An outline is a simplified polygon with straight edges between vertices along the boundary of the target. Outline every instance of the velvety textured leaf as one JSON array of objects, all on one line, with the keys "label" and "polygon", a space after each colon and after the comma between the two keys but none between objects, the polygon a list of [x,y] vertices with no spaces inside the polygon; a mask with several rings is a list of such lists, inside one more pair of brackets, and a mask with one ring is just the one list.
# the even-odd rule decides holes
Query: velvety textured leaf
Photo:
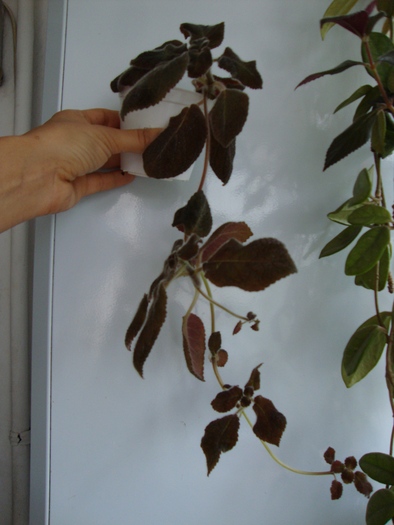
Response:
[{"label": "velvety textured leaf", "polygon": [[205,341],[205,329],[202,320],[195,314],[192,313],[183,318],[183,324],[182,328],[183,336],[183,348],[188,369],[193,375],[202,381],[204,381],[204,371]]},{"label": "velvety textured leaf", "polygon": [[371,478],[380,483],[387,485],[394,485],[394,458],[387,454],[379,452],[371,452],[373,453],[368,453],[361,457],[359,463],[363,471]]},{"label": "velvety textured leaf", "polygon": [[348,220],[350,224],[357,225],[365,226],[377,224],[385,224],[391,222],[391,215],[389,211],[384,207],[372,204],[366,204],[361,206],[355,210],[349,215]]},{"label": "velvety textured leaf", "polygon": [[[378,263],[379,265],[379,276],[377,290],[382,291],[387,285],[390,267],[391,255],[391,251],[388,245]],[[355,284],[363,287],[367,289],[374,290],[376,286],[376,280],[377,264],[372,269],[366,272],[355,277]]]},{"label": "velvety textured leaf", "polygon": [[178,257],[182,260],[189,261],[195,258],[198,253],[199,247],[199,243],[200,239],[198,235],[192,234],[177,252]]},{"label": "velvety textured leaf", "polygon": [[220,350],[222,343],[221,333],[219,331],[211,333],[211,334],[208,340],[208,347],[210,351],[213,355],[217,353]]},{"label": "velvety textured leaf", "polygon": [[361,226],[348,226],[335,237],[325,245],[320,254],[318,258],[321,258],[335,254],[347,247],[358,235],[361,232],[362,228]]},{"label": "velvety textured leaf", "polygon": [[295,89],[310,82],[320,78],[326,75],[334,75],[342,72],[352,67],[359,65],[364,65],[364,63],[351,60],[346,60],[337,66],[331,69],[315,73],[308,76],[297,85]]},{"label": "velvety textured leaf", "polygon": [[[322,18],[335,17],[348,14],[350,11],[359,0],[333,0],[325,12]],[[321,26],[321,35],[322,39],[323,39],[332,26],[336,25],[332,23],[326,23]]]},{"label": "velvety textured leaf", "polygon": [[394,516],[394,494],[391,490],[387,489],[380,489],[372,495],[369,501],[367,506],[366,517],[366,525],[384,525],[390,521]]},{"label": "velvety textured leaf", "polygon": [[207,462],[208,476],[219,460],[221,453],[229,451],[236,445],[238,438],[238,433],[240,424],[238,416],[234,414],[232,414],[211,422],[205,429],[205,433],[201,441],[201,446],[206,457]]},{"label": "velvety textured leaf", "polygon": [[143,156],[144,168],[147,175],[157,179],[163,179],[175,177],[186,171],[198,158],[205,144],[207,133],[205,119],[201,111],[197,105],[193,104],[189,107],[185,107],[179,115],[171,118],[169,124],[144,151]]},{"label": "velvety textured leaf", "polygon": [[142,78],[147,72],[147,70],[145,70],[133,67],[130,67],[119,75],[111,82],[110,86],[113,92],[118,93],[122,91],[126,88],[132,86]]},{"label": "velvety textured leaf", "polygon": [[362,379],[376,366],[382,354],[384,348],[387,342],[387,332],[390,322],[391,316],[389,312],[384,312],[380,315],[386,327],[385,331],[380,325],[379,327],[377,317],[373,316],[360,326],[351,337],[344,351],[341,368],[342,372],[342,377],[347,387],[349,388]]},{"label": "velvety textured leaf", "polygon": [[134,349],[133,360],[134,365],[139,374],[143,377],[143,366],[157,338],[164,323],[166,316],[167,295],[164,286],[160,285],[157,289],[155,296],[149,309],[146,321],[138,338]]},{"label": "velvety textured leaf", "polygon": [[278,280],[296,272],[296,268],[285,247],[280,241],[270,238],[256,240],[245,246],[232,238],[211,256],[209,260],[204,263],[203,267],[206,277],[217,286],[235,286],[247,291],[258,291],[263,290]]},{"label": "velvety textured leaf", "polygon": [[233,160],[235,155],[236,149],[236,139],[233,140],[228,147],[223,147],[215,138],[212,133],[211,137],[210,154],[209,162],[212,169],[215,174],[224,185],[228,182],[231,176],[233,169]]},{"label": "velvety textured leaf", "polygon": [[212,65],[213,61],[211,51],[209,47],[205,47],[201,49],[189,49],[189,56],[190,60],[188,68],[188,76],[191,78],[198,78],[205,74],[209,70]]},{"label": "velvety textured leaf", "polygon": [[212,49],[218,47],[222,43],[224,36],[224,22],[214,25],[200,25],[189,23],[181,23],[180,30],[185,37],[186,38],[190,37],[192,41],[204,37],[209,40],[209,47]]},{"label": "velvety textured leaf", "polygon": [[357,470],[354,474],[354,485],[357,490],[362,494],[368,498],[369,498],[373,490],[373,488],[371,484],[368,480],[366,475],[362,472]]},{"label": "velvety textured leaf", "polygon": [[186,235],[196,234],[200,237],[204,237],[209,234],[212,227],[212,218],[208,202],[202,190],[201,190],[193,194],[186,205],[175,212],[174,219],[172,225],[173,227],[177,227],[180,231],[186,233]]},{"label": "velvety textured leaf", "polygon": [[129,112],[153,106],[160,102],[166,95],[182,78],[186,70],[189,60],[188,53],[185,52],[173,60],[159,65],[145,75],[138,81],[133,86],[124,98],[120,115],[123,120]]},{"label": "velvety textured leaf", "polygon": [[206,261],[221,247],[231,239],[235,239],[242,243],[249,239],[252,235],[252,232],[249,227],[245,222],[226,222],[214,231],[201,249],[202,259],[201,257],[202,263]]},{"label": "velvety textured leaf", "polygon": [[219,57],[218,62],[219,67],[229,72],[231,76],[239,80],[244,85],[253,89],[261,89],[263,85],[262,78],[256,67],[256,61],[244,62],[231,48],[227,47],[221,57]]},{"label": "velvety textured leaf", "polygon": [[220,144],[223,148],[228,148],[235,138],[241,131],[247,119],[249,104],[249,97],[241,91],[232,89],[226,89],[221,92],[209,114],[210,123],[213,136]]},{"label": "velvety textured leaf", "polygon": [[224,367],[226,364],[228,360],[228,353],[226,350],[222,349],[220,349],[216,355],[216,362],[218,367]]},{"label": "velvety textured leaf", "polygon": [[370,139],[372,127],[376,118],[376,111],[372,112],[362,116],[355,121],[343,132],[334,139],[327,152],[323,171],[359,148],[365,144]]},{"label": "velvety textured leaf", "polygon": [[223,77],[215,75],[213,75],[214,80],[223,84],[226,88],[230,89],[234,89],[245,90],[245,86],[238,80],[232,77]]},{"label": "velvety textured leaf", "polygon": [[327,463],[331,465],[334,462],[336,453],[334,448],[332,447],[328,447],[325,452],[324,454],[324,458]]},{"label": "velvety textured leaf", "polygon": [[337,480],[333,480],[331,484],[330,491],[332,500],[337,500],[341,498],[343,491],[343,486],[341,482]]},{"label": "velvety textured leaf", "polygon": [[136,313],[126,333],[125,340],[125,344],[128,350],[131,350],[131,345],[134,339],[142,327],[145,320],[148,308],[148,297],[146,293],[140,303]]},{"label": "velvety textured leaf", "polygon": [[383,253],[390,241],[390,230],[385,226],[379,226],[369,230],[361,236],[348,255],[345,265],[345,275],[358,275],[366,272],[372,268],[380,259]]},{"label": "velvety textured leaf", "polygon": [[150,51],[146,51],[140,54],[130,62],[130,65],[140,69],[151,70],[160,64],[175,59],[187,51],[187,46],[178,40],[166,42],[160,46]]},{"label": "velvety textured leaf", "polygon": [[213,400],[211,404],[214,410],[221,413],[227,412],[233,409],[237,404],[240,400],[243,394],[243,392],[241,388],[237,386],[234,386],[229,389],[218,393],[214,400]]},{"label": "velvety textured leaf", "polygon": [[255,391],[260,389],[260,373],[259,368],[263,365],[261,364],[260,364],[252,370],[250,377],[248,381],[245,386],[245,388],[250,387]]},{"label": "velvety textured leaf", "polygon": [[368,85],[363,85],[354,92],[351,96],[346,99],[342,103],[338,105],[334,111],[334,114],[358,99],[363,97],[373,89],[372,86]]},{"label": "velvety textured leaf", "polygon": [[361,11],[346,15],[339,15],[341,16],[323,18],[320,22],[321,29],[325,24],[330,23],[339,25],[344,28],[361,38],[367,33],[369,18],[367,11]]},{"label": "velvety textured leaf", "polygon": [[363,169],[359,174],[354,185],[353,190],[353,197],[350,199],[349,204],[351,206],[364,203],[370,196],[372,191],[373,185],[373,166],[369,169]]},{"label": "velvety textured leaf", "polygon": [[278,411],[270,400],[261,396],[255,396],[253,409],[257,417],[257,420],[253,428],[254,433],[256,434],[258,438],[268,443],[278,446],[286,426],[286,419],[284,415]]}]

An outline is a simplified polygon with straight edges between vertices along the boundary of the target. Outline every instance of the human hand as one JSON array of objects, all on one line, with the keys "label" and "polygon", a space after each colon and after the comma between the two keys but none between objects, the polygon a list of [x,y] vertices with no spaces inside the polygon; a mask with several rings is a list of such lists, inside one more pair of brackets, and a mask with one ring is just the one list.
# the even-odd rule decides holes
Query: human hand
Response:
[{"label": "human hand", "polygon": [[[123,174],[119,168],[119,153],[125,151],[142,152],[145,148],[158,134],[160,130],[145,129],[137,130],[120,130],[118,112],[104,109],[81,110],[67,110],[57,113],[44,124],[19,137],[5,137],[0,139],[0,155],[2,162],[0,169],[0,195],[2,206],[0,221],[0,231],[37,216],[64,211],[72,207],[84,196],[122,186],[132,181],[134,177],[128,174]],[[111,170],[106,172],[99,172],[100,169]]]}]

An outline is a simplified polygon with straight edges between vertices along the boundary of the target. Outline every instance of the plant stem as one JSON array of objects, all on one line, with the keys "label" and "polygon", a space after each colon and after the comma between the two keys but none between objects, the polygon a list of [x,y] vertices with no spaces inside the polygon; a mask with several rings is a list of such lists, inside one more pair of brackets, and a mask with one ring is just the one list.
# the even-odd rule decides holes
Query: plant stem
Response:
[{"label": "plant stem", "polygon": [[[273,453],[271,449],[265,441],[259,439],[265,448],[268,453],[275,462],[285,469],[297,474],[312,476],[316,476],[331,475],[336,476],[330,471],[306,471],[298,469],[291,467],[283,462]],[[243,417],[245,418],[251,428],[253,429],[253,425],[248,416],[243,409],[241,412]]]},{"label": "plant stem", "polygon": [[365,37],[361,40],[364,46],[368,57],[369,65],[372,73],[378,85],[379,90],[382,96],[388,110],[394,115],[394,108],[388,97],[385,89],[382,83],[380,76],[378,72],[374,61],[369,43],[368,37]]},{"label": "plant stem", "polygon": [[207,95],[208,94],[204,93],[204,114],[206,123],[207,135],[205,150],[204,166],[199,186],[197,191],[201,191],[204,185],[208,169],[211,145],[211,138],[209,120],[208,114]]}]

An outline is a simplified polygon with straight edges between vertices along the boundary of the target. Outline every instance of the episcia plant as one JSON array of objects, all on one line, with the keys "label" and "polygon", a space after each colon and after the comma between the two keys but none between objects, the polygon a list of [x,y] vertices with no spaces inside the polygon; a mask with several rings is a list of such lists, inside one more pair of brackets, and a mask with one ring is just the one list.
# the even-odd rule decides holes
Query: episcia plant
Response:
[{"label": "episcia plant", "polygon": [[[324,166],[325,170],[367,143],[372,153],[373,161],[357,175],[352,192],[343,203],[328,215],[329,219],[341,225],[342,229],[321,251],[320,257],[327,257],[349,247],[344,270],[346,275],[354,277],[354,284],[371,291],[374,315],[361,324],[350,338],[344,350],[341,368],[343,380],[347,387],[351,387],[368,375],[383,356],[385,361],[385,376],[391,412],[394,418],[394,304],[391,311],[384,311],[380,308],[381,294],[393,294],[393,281],[390,269],[392,257],[391,235],[393,228],[392,204],[386,201],[387,190],[382,171],[382,162],[393,154],[394,148],[394,57],[393,30],[394,0],[377,0],[370,2],[364,10],[350,13],[358,0],[333,0],[321,21],[321,30],[323,38],[332,25],[337,25],[353,34],[361,43],[361,59],[345,61],[332,69],[313,74],[302,81],[299,86],[327,75],[335,75],[354,67],[363,68],[369,81],[361,86],[337,107],[336,112],[358,100],[351,125],[333,140],[327,151]],[[365,474],[386,486],[374,493],[367,504],[366,521],[368,525],[383,525],[394,518],[394,426],[389,438],[388,453],[378,452],[367,453],[360,460],[360,465]]]},{"label": "episcia plant", "polygon": [[[157,105],[185,75],[191,78],[195,91],[201,95],[200,102],[183,108],[179,115],[171,118],[168,125],[146,149],[143,155],[144,169],[148,176],[159,179],[172,178],[184,172],[198,158],[205,146],[203,167],[197,190],[183,207],[175,211],[172,225],[183,234],[171,247],[160,274],[152,283],[141,301],[126,333],[125,344],[132,351],[134,367],[142,378],[144,365],[160,333],[167,315],[167,289],[178,278],[189,278],[192,292],[189,307],[182,316],[181,327],[185,363],[190,373],[200,381],[204,381],[206,354],[221,390],[212,401],[212,408],[222,416],[208,424],[200,444],[206,457],[208,475],[217,464],[222,453],[233,449],[237,442],[241,416],[245,419],[273,459],[291,471],[308,475],[329,475],[334,477],[331,487],[332,498],[337,499],[342,494],[342,483],[335,477],[340,474],[344,482],[353,483],[362,494],[369,495],[372,488],[363,472],[355,471],[358,462],[351,456],[342,463],[335,459],[335,450],[328,448],[323,458],[331,466],[328,470],[316,472],[301,471],[285,465],[276,456],[269,445],[279,446],[286,424],[286,418],[275,406],[271,400],[256,392],[260,390],[260,364],[256,364],[244,386],[227,384],[221,376],[230,354],[222,347],[222,334],[217,325],[216,313],[219,308],[236,320],[231,330],[236,338],[245,324],[255,331],[259,331],[259,320],[254,312],[237,313],[214,298],[212,287],[236,287],[249,292],[260,292],[279,280],[296,272],[296,267],[285,246],[275,238],[261,238],[250,241],[253,233],[244,221],[229,221],[214,229],[210,206],[204,192],[204,185],[210,169],[225,186],[232,175],[236,139],[247,119],[249,103],[245,88],[262,89],[262,80],[254,61],[244,61],[228,46],[218,58],[213,58],[212,50],[220,46],[224,37],[224,23],[208,26],[185,23],[180,26],[181,32],[188,41],[170,40],[150,51],[144,52],[131,61],[130,67],[111,82],[113,92],[125,92],[120,114],[122,119],[130,112]],[[206,326],[196,312],[197,302],[205,302],[210,315],[210,327]],[[230,74],[224,77],[212,72],[215,66]],[[255,412],[254,424],[245,410],[249,407]]]}]

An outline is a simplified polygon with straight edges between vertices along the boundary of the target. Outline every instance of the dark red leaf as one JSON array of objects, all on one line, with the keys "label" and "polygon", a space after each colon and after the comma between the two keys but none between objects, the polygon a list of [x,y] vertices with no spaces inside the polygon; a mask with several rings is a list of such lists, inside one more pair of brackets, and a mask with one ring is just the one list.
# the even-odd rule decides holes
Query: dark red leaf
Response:
[{"label": "dark red leaf", "polygon": [[326,75],[332,75],[340,73],[348,69],[357,65],[361,65],[365,66],[363,62],[358,62],[350,60],[346,60],[334,68],[320,72],[312,74],[308,76],[302,81],[297,85],[295,89],[310,82],[320,78]]},{"label": "dark red leaf", "polygon": [[187,45],[177,40],[175,40],[166,42],[160,46],[150,51],[146,51],[140,54],[130,62],[131,66],[147,70],[151,70],[161,64],[172,60],[187,51]]},{"label": "dark red leaf", "polygon": [[152,178],[161,179],[172,178],[185,172],[198,158],[202,150],[206,140],[207,133],[205,119],[202,112],[196,104],[193,104],[189,107],[185,107],[179,115],[171,118],[169,124],[144,151],[143,156],[144,169],[147,175]]},{"label": "dark red leaf", "polygon": [[356,471],[355,474],[354,484],[357,490],[362,494],[369,498],[373,490],[373,488],[371,484],[368,480],[366,475],[362,472],[360,471]]},{"label": "dark red leaf", "polygon": [[284,415],[278,411],[270,400],[261,396],[255,396],[253,409],[257,416],[257,420],[253,428],[254,433],[262,440],[275,445],[279,446],[280,440],[285,429],[286,425],[286,419]]},{"label": "dark red leaf", "polygon": [[199,78],[207,72],[211,66],[213,61],[211,51],[209,47],[204,47],[201,49],[190,49],[189,54],[190,60],[188,68],[188,76],[191,78]]},{"label": "dark red leaf", "polygon": [[331,486],[330,490],[331,494],[331,499],[334,500],[339,500],[342,495],[343,490],[343,486],[342,483],[336,480],[333,480]]},{"label": "dark red leaf", "polygon": [[325,18],[320,21],[320,27],[327,23],[331,23],[339,25],[344,28],[361,38],[367,33],[369,19],[369,15],[367,11],[359,11],[351,14]]},{"label": "dark red leaf", "polygon": [[122,119],[131,111],[147,108],[160,102],[171,89],[178,83],[185,73],[189,60],[188,53],[185,52],[176,58],[170,61],[159,65],[150,71],[134,84],[131,89],[124,98],[120,114]]},{"label": "dark red leaf", "polygon": [[204,371],[205,341],[205,330],[202,320],[196,315],[192,313],[183,318],[183,325],[182,329],[183,335],[183,348],[188,369],[193,375],[202,381],[204,381]]},{"label": "dark red leaf", "polygon": [[221,92],[209,114],[211,128],[213,136],[220,144],[223,148],[228,148],[235,138],[241,131],[246,121],[248,115],[249,101],[249,97],[241,91],[232,89],[226,89]]},{"label": "dark red leaf", "polygon": [[197,39],[206,38],[209,42],[209,47],[212,49],[218,47],[222,43],[224,36],[224,22],[211,26],[209,25],[200,25],[189,23],[181,23],[180,30],[185,37],[186,38],[190,37],[192,42]]},{"label": "dark red leaf", "polygon": [[235,286],[247,291],[260,291],[282,278],[296,272],[296,268],[284,245],[278,240],[270,238],[256,240],[245,246],[232,238],[218,250],[202,265],[206,276],[212,283],[220,287],[227,286]]},{"label": "dark red leaf", "polygon": [[213,332],[210,336],[208,342],[208,346],[210,351],[213,355],[217,353],[220,349],[222,343],[221,334],[218,330],[217,332]]},{"label": "dark red leaf", "polygon": [[146,317],[148,306],[148,297],[146,293],[140,303],[136,313],[126,333],[125,340],[125,344],[128,350],[131,350],[131,346],[132,342],[142,327]]},{"label": "dark red leaf", "polygon": [[242,321],[238,321],[233,330],[233,335],[235,335],[240,332],[240,329],[241,331],[243,325]]},{"label": "dark red leaf", "polygon": [[199,236],[195,234],[192,234],[183,245],[179,248],[177,252],[177,256],[183,260],[189,261],[194,258],[197,254],[199,249]]},{"label": "dark red leaf", "polygon": [[202,262],[206,261],[222,246],[231,239],[235,239],[242,243],[252,236],[252,232],[249,227],[245,222],[226,222],[214,231],[201,249],[202,258]]},{"label": "dark red leaf", "polygon": [[222,367],[224,367],[226,364],[228,360],[228,354],[226,350],[222,349],[220,349],[216,355],[216,360],[217,366]]},{"label": "dark red leaf", "polygon": [[358,464],[356,459],[354,456],[350,456],[345,459],[344,463],[347,468],[353,470],[357,467]]},{"label": "dark red leaf", "polygon": [[229,146],[225,148],[217,141],[213,135],[211,137],[211,142],[209,162],[212,169],[215,174],[224,185],[228,182],[231,176],[233,169],[233,160],[235,156],[236,146],[236,141],[235,139],[231,142]]},{"label": "dark red leaf", "polygon": [[208,476],[219,460],[221,453],[229,451],[236,445],[238,438],[238,432],[240,424],[238,416],[235,413],[213,421],[206,427],[204,435],[201,441],[201,446],[206,457],[208,473]]},{"label": "dark red leaf", "polygon": [[177,210],[175,213],[172,226],[176,227],[187,235],[197,234],[200,238],[208,235],[212,227],[212,218],[208,202],[202,190],[194,193],[185,206]]},{"label": "dark red leaf", "polygon": [[328,447],[324,454],[324,458],[327,463],[331,465],[335,459],[335,449],[331,448],[333,447]]},{"label": "dark red leaf", "polygon": [[341,474],[341,478],[343,482],[343,483],[348,484],[353,483],[354,479],[355,479],[355,475],[353,471],[347,468],[345,468]]},{"label": "dark red leaf", "polygon": [[244,85],[253,89],[261,89],[263,85],[262,78],[256,67],[256,62],[254,61],[245,62],[237,55],[233,52],[231,48],[227,47],[221,57],[219,58],[218,63],[219,67],[229,72],[232,76],[240,81]]},{"label": "dark red leaf", "polygon": [[143,367],[146,360],[159,334],[166,317],[166,313],[167,295],[164,287],[161,283],[157,288],[151,305],[148,314],[145,324],[137,340],[134,351],[133,358],[133,362],[136,369],[142,378],[143,375]]},{"label": "dark red leaf", "polygon": [[263,365],[261,364],[260,364],[252,370],[250,377],[248,381],[245,386],[245,390],[248,387],[252,387],[254,391],[259,390],[260,388],[260,373],[259,368]]},{"label": "dark red leaf", "polygon": [[241,388],[237,386],[234,386],[229,389],[221,392],[215,397],[211,404],[214,410],[218,412],[227,412],[233,409],[237,404],[241,398],[243,394],[243,392]]},{"label": "dark red leaf", "polygon": [[147,70],[136,68],[132,66],[123,72],[119,75],[111,82],[110,86],[113,92],[118,93],[122,91],[126,88],[132,86],[144,76],[147,72]]}]

